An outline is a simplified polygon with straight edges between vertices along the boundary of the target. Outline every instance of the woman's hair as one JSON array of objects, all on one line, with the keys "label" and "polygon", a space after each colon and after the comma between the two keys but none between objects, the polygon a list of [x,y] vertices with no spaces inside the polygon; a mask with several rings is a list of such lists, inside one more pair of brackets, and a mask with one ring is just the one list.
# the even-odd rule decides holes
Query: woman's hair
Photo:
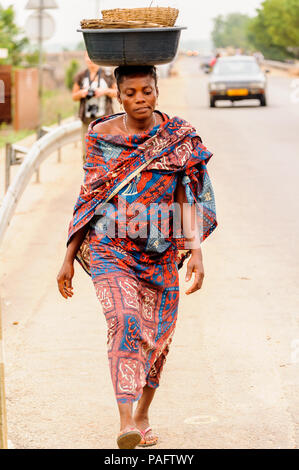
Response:
[{"label": "woman's hair", "polygon": [[130,77],[138,75],[147,75],[151,76],[154,80],[155,81],[155,85],[157,85],[157,71],[155,66],[148,65],[145,66],[119,66],[114,70],[114,74],[117,84],[118,88],[118,90],[120,85],[123,81],[125,77]]}]

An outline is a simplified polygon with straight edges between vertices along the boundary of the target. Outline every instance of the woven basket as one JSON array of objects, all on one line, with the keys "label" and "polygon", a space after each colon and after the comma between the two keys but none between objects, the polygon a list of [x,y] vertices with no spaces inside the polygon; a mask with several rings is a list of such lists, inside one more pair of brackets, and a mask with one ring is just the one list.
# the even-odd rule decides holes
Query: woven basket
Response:
[{"label": "woven basket", "polygon": [[106,21],[137,21],[155,23],[163,26],[167,26],[171,27],[174,26],[176,20],[179,13],[178,9],[167,7],[150,7],[146,8],[120,9],[103,10],[102,13],[103,19]]},{"label": "woven basket", "polygon": [[93,19],[85,19],[80,22],[82,29],[119,29],[142,28],[160,28],[163,27],[159,24],[146,22],[136,21],[117,21]]}]

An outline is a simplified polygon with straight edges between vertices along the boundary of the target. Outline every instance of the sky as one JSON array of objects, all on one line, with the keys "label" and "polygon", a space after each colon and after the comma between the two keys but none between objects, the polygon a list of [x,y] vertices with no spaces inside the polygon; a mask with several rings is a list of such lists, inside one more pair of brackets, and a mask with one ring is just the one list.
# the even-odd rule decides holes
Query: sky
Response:
[{"label": "sky", "polygon": [[[182,32],[182,39],[186,40],[195,39],[209,39],[213,25],[213,18],[219,14],[225,15],[232,12],[239,12],[248,14],[254,16],[256,10],[261,4],[263,0],[153,0],[153,6],[169,6],[179,8],[180,13],[176,24],[180,25],[187,26],[187,30]],[[55,35],[45,43],[46,48],[54,44],[59,44],[67,46],[70,44],[77,44],[82,40],[81,33],[75,32],[80,25],[80,20],[84,18],[99,18],[101,9],[142,7],[150,5],[150,0],[56,0],[59,9],[47,11],[55,20]],[[32,10],[24,10],[28,0],[0,0],[0,4],[4,7],[10,5],[14,6],[16,13],[16,19],[18,24],[23,27],[28,16],[32,14]]]}]

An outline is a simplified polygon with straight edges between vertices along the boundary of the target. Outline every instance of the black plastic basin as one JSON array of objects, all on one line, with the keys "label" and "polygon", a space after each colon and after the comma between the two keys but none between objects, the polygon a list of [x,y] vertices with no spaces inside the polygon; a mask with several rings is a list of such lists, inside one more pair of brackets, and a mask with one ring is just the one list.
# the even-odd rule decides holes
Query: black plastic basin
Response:
[{"label": "black plastic basin", "polygon": [[177,52],[181,31],[187,27],[165,27],[161,28],[121,29],[78,29],[77,31],[82,32],[84,39],[87,51],[91,61],[99,65],[113,66],[122,65],[152,65],[165,64],[171,62],[175,57]]}]

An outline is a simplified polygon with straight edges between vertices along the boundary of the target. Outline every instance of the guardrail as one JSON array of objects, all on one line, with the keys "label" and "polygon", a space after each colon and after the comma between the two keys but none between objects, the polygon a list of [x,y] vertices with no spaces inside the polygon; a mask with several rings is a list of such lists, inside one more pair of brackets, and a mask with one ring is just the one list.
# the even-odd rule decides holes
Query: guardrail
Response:
[{"label": "guardrail", "polygon": [[289,71],[294,70],[298,68],[298,65],[290,63],[283,62],[271,60],[265,60],[263,61],[264,65],[282,70],[287,71]]},{"label": "guardrail", "polygon": [[10,182],[10,174],[11,166],[14,165],[18,165],[22,163],[23,159],[20,155],[25,155],[29,152],[29,148],[16,144],[6,143],[5,150],[5,192],[6,192],[9,186]]},{"label": "guardrail", "polygon": [[[10,181],[10,174],[11,166],[16,165],[20,165],[23,161],[23,156],[28,154],[30,148],[17,144],[6,143],[5,150],[5,193],[9,187]],[[39,131],[39,139],[46,134],[53,131],[53,127],[43,126]],[[36,172],[36,182],[39,183],[39,168]],[[60,147],[58,150],[58,157],[57,161],[60,162],[61,158]],[[60,116],[58,120],[58,126],[62,125],[61,124]]]},{"label": "guardrail", "polygon": [[[16,207],[19,200],[31,178],[34,172],[38,170],[42,162],[50,155],[65,145],[75,142],[80,139],[81,125],[81,121],[77,120],[68,124],[64,124],[53,130],[47,129],[48,133],[36,141],[28,151],[21,164],[19,171],[14,180],[9,186],[2,202],[0,209],[0,246],[1,244],[6,230],[14,213]],[[18,150],[24,150],[24,148]]]},{"label": "guardrail", "polygon": [[[50,155],[54,152],[58,150],[58,162],[61,161],[60,151],[61,147],[79,140],[81,135],[81,121],[78,120],[72,123],[61,125],[57,129],[47,128],[42,128],[42,136],[34,143],[30,149],[16,144],[6,146],[6,185],[10,178],[10,165],[18,164],[20,167],[19,171],[14,180],[8,187],[3,200],[0,210],[0,245],[4,237],[5,232],[13,215],[18,202],[34,172],[37,172],[37,180],[39,177],[39,168],[42,162]],[[0,299],[0,449],[8,449],[7,432],[6,406],[5,399],[4,372],[4,356],[2,335],[1,298]],[[18,158],[18,153],[24,156]]]}]

